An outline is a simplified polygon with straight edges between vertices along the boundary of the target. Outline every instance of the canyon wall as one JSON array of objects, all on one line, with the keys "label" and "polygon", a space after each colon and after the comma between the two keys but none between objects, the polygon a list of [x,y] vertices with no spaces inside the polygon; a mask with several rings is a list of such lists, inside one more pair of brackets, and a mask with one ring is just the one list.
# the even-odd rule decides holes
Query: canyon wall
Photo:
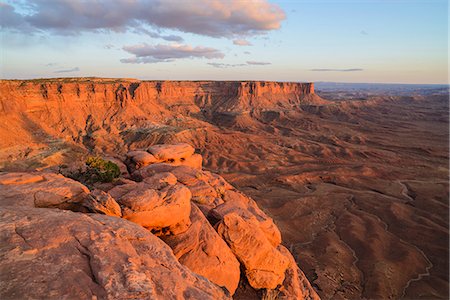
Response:
[{"label": "canyon wall", "polygon": [[130,129],[147,128],[156,124],[166,124],[178,116],[194,116],[195,122],[232,115],[244,115],[255,111],[276,110],[288,110],[301,105],[303,100],[314,93],[313,83],[258,82],[250,81],[243,82],[233,81],[140,81],[132,79],[63,78],[62,79],[18,80],[0,80],[0,133],[3,138],[0,142],[0,149],[8,149],[8,153],[21,145],[30,146],[31,142],[39,143],[57,138],[67,142],[73,142],[86,145],[94,135],[107,140],[102,144],[115,145],[123,144],[121,133]]}]

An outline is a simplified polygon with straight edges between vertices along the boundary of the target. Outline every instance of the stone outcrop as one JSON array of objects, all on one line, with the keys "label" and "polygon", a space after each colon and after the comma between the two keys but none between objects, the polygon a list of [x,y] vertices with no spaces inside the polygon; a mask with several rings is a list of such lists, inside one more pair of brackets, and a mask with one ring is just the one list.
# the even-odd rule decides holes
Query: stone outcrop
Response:
[{"label": "stone outcrop", "polygon": [[39,207],[52,207],[66,209],[71,209],[77,207],[88,197],[89,189],[80,183],[71,179],[65,177],[61,175],[49,173],[0,173],[0,194],[2,199],[1,206],[16,206]]},{"label": "stone outcrop", "polygon": [[88,209],[89,212],[98,213],[107,215],[111,216],[122,217],[121,209],[119,205],[111,195],[100,190],[95,190],[82,202],[82,206]]},{"label": "stone outcrop", "polygon": [[0,299],[191,299],[228,299],[227,293],[221,288],[179,264],[169,247],[142,227],[123,219],[96,214],[83,214],[67,211],[22,207],[2,206],[0,210],[0,255],[2,262],[0,266]]},{"label": "stone outcrop", "polygon": [[285,272],[289,264],[288,259],[284,256],[270,244],[265,235],[259,228],[255,228],[252,223],[246,221],[235,213],[231,213],[224,216],[223,220],[218,225],[217,230],[219,234],[227,243],[243,265],[245,269],[246,276],[251,286],[256,289],[275,289],[284,282]]},{"label": "stone outcrop", "polygon": [[174,234],[186,231],[190,224],[189,216],[191,207],[190,203],[191,195],[189,189],[182,185],[176,183],[165,186],[160,189],[154,189],[145,182],[122,185],[116,187],[109,191],[110,193],[122,207],[122,212],[123,218],[138,224],[148,229],[157,234]]},{"label": "stone outcrop", "polygon": [[240,266],[238,261],[227,245],[219,236],[212,226],[208,222],[200,210],[193,203],[191,213],[191,220],[192,224],[186,232],[176,235],[164,236],[163,239],[172,249],[179,262],[186,266],[195,273],[203,276],[220,286],[226,287],[230,294],[234,294],[240,279]]},{"label": "stone outcrop", "polygon": [[[98,152],[113,154],[119,149],[124,150],[129,139],[135,139],[147,129],[157,128],[159,124],[165,124],[167,120],[175,120],[177,115],[203,115],[208,118],[223,117],[246,114],[253,110],[268,110],[291,109],[302,104],[305,97],[314,93],[313,83],[260,82],[252,81],[245,82],[223,81],[141,81],[133,79],[63,78],[65,79],[21,80],[0,80],[0,116],[4,121],[0,126],[0,149],[8,148],[19,155],[30,146],[37,148],[50,139],[54,141],[70,142]],[[195,154],[189,161],[201,158]]]},{"label": "stone outcrop", "polygon": [[179,143],[181,144],[169,145],[162,144],[150,146],[147,151],[139,150],[131,151],[126,154],[126,163],[130,172],[132,173],[147,166],[157,163],[163,163],[175,166],[183,165],[202,170],[202,156],[198,154],[194,154],[195,150],[191,145],[184,143]]},{"label": "stone outcrop", "polygon": [[[38,172],[32,173],[0,173],[0,208],[3,214],[0,226],[6,228],[2,237],[5,247],[2,252],[6,258],[3,295],[10,297],[38,298],[48,292],[48,298],[70,297],[84,299],[96,297],[102,299],[130,298],[135,299],[163,298],[176,299],[224,299],[234,294],[242,280],[256,290],[262,290],[267,295],[278,294],[286,299],[317,299],[317,296],[287,250],[282,245],[280,232],[271,219],[257,206],[256,202],[238,191],[218,175],[201,169],[201,164],[193,167],[185,164],[189,158],[195,157],[194,148],[187,144],[150,146],[147,150],[133,150],[128,153],[125,160],[132,180],[121,178],[107,184],[93,184],[101,189],[90,190],[80,183],[56,174]],[[70,282],[79,279],[71,290],[62,284],[61,278]],[[34,290],[25,292],[17,282],[19,277],[24,279],[24,287]],[[35,282],[29,269],[42,273]],[[57,259],[55,265],[45,269],[52,259]],[[42,282],[53,282],[47,290]],[[64,264],[62,271],[58,271],[57,264]],[[56,208],[75,211],[71,212],[47,208]],[[165,244],[153,236],[158,235]]]},{"label": "stone outcrop", "polygon": [[281,253],[288,259],[289,263],[288,268],[285,274],[285,279],[282,286],[280,290],[279,298],[288,300],[291,299],[298,299],[319,300],[319,297],[303,273],[298,266],[294,258],[290,252],[284,246],[280,245],[277,249]]}]

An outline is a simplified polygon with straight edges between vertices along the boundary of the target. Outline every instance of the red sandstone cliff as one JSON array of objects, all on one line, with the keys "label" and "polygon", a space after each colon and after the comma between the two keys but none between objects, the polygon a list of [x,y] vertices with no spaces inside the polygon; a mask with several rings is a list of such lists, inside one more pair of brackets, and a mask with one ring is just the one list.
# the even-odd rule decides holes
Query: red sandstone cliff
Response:
[{"label": "red sandstone cliff", "polygon": [[130,79],[113,79],[78,78],[72,79],[19,80],[0,80],[0,134],[3,138],[0,142],[0,149],[8,149],[14,152],[14,148],[56,139],[88,145],[91,139],[96,137],[105,140],[101,144],[117,147],[124,144],[119,135],[130,128],[146,128],[155,124],[164,124],[178,116],[189,116],[194,115],[199,119],[207,119],[216,116],[220,119],[225,115],[244,115],[253,111],[276,110],[288,110],[299,106],[305,101],[309,101],[314,94],[313,83],[254,82],[216,81],[141,81]]}]

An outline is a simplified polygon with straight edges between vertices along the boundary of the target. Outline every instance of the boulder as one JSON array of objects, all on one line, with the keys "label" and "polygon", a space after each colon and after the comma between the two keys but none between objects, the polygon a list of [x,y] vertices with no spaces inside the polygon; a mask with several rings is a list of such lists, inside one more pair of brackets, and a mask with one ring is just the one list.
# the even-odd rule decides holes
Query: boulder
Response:
[{"label": "boulder", "polygon": [[121,209],[118,203],[112,198],[110,194],[100,190],[96,189],[83,201],[82,205],[87,208],[89,212],[97,213],[111,216],[122,217]]},{"label": "boulder", "polygon": [[143,182],[150,187],[156,189],[161,189],[170,185],[174,185],[177,183],[177,179],[172,173],[168,172],[161,172],[163,173],[158,173],[153,176],[145,178],[144,178]]},{"label": "boulder", "polygon": [[194,168],[195,169],[201,170],[202,168],[202,162],[203,160],[201,155],[199,154],[193,154],[192,156],[185,158],[186,159],[180,161],[180,165],[182,165]]},{"label": "boulder", "polygon": [[168,145],[167,144],[155,145],[148,147],[147,151],[154,155],[155,158],[161,161],[166,162],[179,161],[183,161],[187,158],[192,156],[194,154],[195,150],[191,145],[184,143]]},{"label": "boulder", "polygon": [[82,184],[74,180],[70,179],[58,174],[38,172],[33,173],[0,173],[0,205],[5,206],[51,207],[65,209],[76,209],[80,207],[82,202],[87,198],[90,192],[88,188]]},{"label": "boulder", "polygon": [[192,224],[187,231],[180,234],[161,237],[172,249],[179,262],[187,267],[192,271],[207,278],[212,282],[220,286],[227,288],[231,295],[234,294],[240,279],[240,264],[230,249],[208,222],[200,210],[193,203],[191,211],[190,218]]},{"label": "boulder", "polygon": [[0,299],[178,299],[230,299],[226,291],[183,266],[176,260],[170,248],[159,239],[140,226],[119,218],[96,214],[84,214],[67,211],[26,207],[2,206],[0,210],[0,250],[2,262],[0,266]]},{"label": "boulder", "polygon": [[190,190],[181,184],[168,185],[160,189],[152,188],[155,187],[144,182],[129,184],[118,186],[109,191],[109,192],[122,207],[122,217],[128,220],[136,223],[150,230],[154,233],[159,235],[166,234],[174,234],[186,231],[190,223],[189,219],[191,206],[190,202],[191,196]]},{"label": "boulder", "polygon": [[128,169],[131,173],[135,171],[136,170],[151,164],[159,162],[160,161],[153,156],[153,155],[146,151],[140,150],[134,150],[136,151],[131,151],[126,154],[126,158],[125,163],[128,167]]},{"label": "boulder", "polygon": [[277,249],[288,259],[289,263],[288,269],[286,270],[285,277],[282,287],[280,287],[278,297],[280,299],[295,299],[316,300],[320,300],[320,298],[312,287],[308,280],[304,274],[300,269],[291,253],[284,246],[279,245]]},{"label": "boulder", "polygon": [[256,226],[252,223],[244,219],[235,213],[231,213],[224,216],[223,220],[217,225],[217,231],[222,238],[226,241],[232,251],[245,268],[245,274],[250,285],[256,289],[274,289],[283,283],[285,276],[285,272],[289,265],[289,260],[276,249],[273,246],[267,239],[265,235],[260,228]]},{"label": "boulder", "polygon": [[241,217],[259,227],[264,233],[266,237],[274,247],[278,246],[281,242],[281,233],[270,217],[269,217],[259,208],[254,200],[235,190],[225,190],[223,198],[224,203],[217,206],[210,211],[208,217],[210,219],[219,221],[223,219],[227,214],[234,213],[238,214]]}]

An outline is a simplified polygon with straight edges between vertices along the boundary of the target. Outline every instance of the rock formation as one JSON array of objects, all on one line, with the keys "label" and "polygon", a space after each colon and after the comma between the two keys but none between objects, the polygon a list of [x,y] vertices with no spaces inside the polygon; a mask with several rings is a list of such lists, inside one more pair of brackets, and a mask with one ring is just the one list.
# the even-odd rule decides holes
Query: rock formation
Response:
[{"label": "rock formation", "polygon": [[119,179],[110,185],[103,185],[103,190],[95,189],[91,191],[80,183],[57,174],[47,173],[0,173],[0,206],[2,235],[1,298],[57,298],[64,297],[84,299],[115,299],[120,298],[143,299],[155,298],[174,299],[226,299],[234,294],[240,281],[247,282],[256,290],[275,291],[287,299],[317,298],[316,293],[297,266],[289,252],[281,246],[281,235],[270,217],[261,211],[253,200],[238,192],[220,176],[203,170],[197,164],[193,167],[185,164],[194,155],[194,148],[187,144],[155,145],[146,150],[136,150],[126,155],[127,167],[135,181]]}]

